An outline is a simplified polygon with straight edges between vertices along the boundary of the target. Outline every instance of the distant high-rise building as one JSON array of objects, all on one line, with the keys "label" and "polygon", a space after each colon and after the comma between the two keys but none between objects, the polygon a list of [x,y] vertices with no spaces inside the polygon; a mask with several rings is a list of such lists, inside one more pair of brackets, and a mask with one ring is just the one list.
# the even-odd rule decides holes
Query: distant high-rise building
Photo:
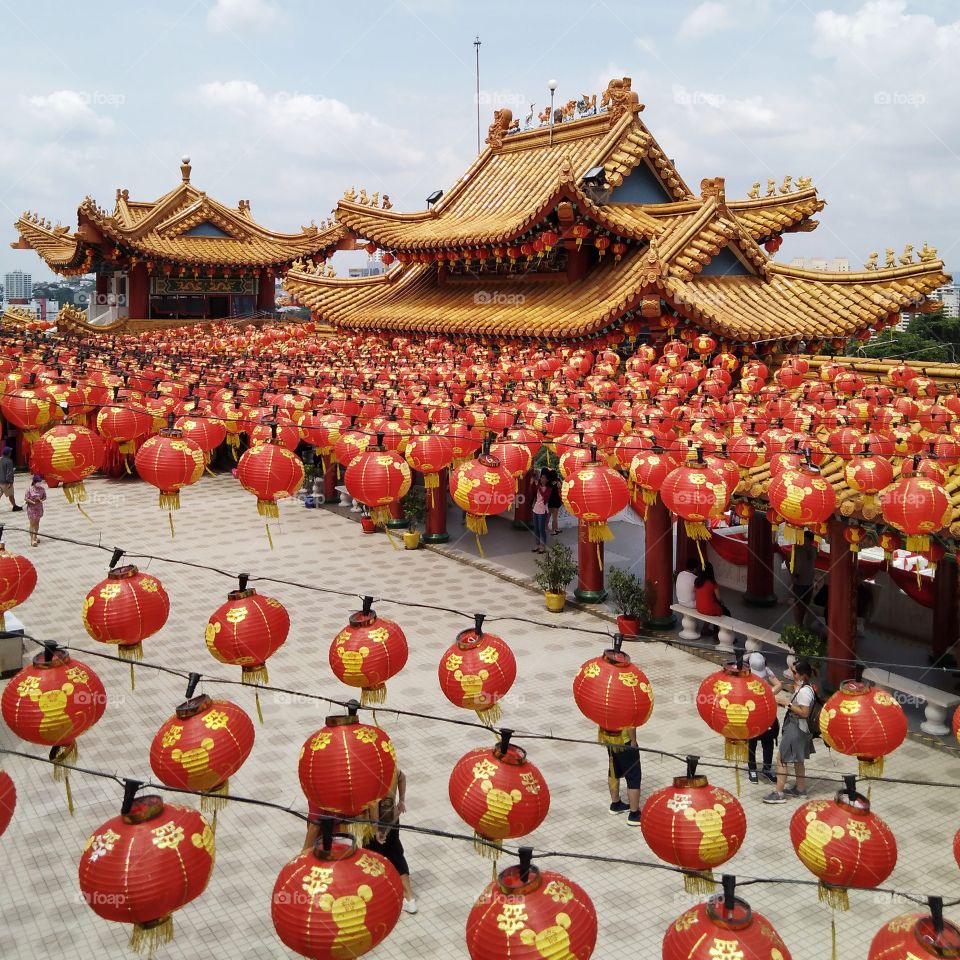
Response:
[{"label": "distant high-rise building", "polygon": [[813,270],[824,272],[841,273],[849,272],[850,267],[848,258],[830,258],[816,257],[810,258],[798,257],[791,260],[791,266],[802,269]]},{"label": "distant high-rise building", "polygon": [[5,292],[7,301],[11,303],[18,303],[27,304],[32,298],[32,278],[30,274],[17,270],[5,275]]},{"label": "distant high-rise building", "polygon": [[953,318],[960,318],[960,287],[956,284],[952,284],[939,288],[931,297],[942,301],[944,315]]}]

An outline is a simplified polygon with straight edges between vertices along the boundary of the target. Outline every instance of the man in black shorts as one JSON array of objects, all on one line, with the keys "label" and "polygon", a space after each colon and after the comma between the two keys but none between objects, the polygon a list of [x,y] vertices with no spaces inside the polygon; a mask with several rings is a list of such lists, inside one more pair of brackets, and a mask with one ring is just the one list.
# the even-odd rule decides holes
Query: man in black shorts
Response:
[{"label": "man in black shorts", "polygon": [[[627,822],[629,826],[640,826],[641,818],[639,805],[641,782],[641,772],[640,753],[638,748],[636,726],[622,730],[622,743],[608,745],[608,778],[611,802],[609,812],[615,815],[629,810]],[[620,798],[620,779],[626,780],[629,803],[624,803]]]}]

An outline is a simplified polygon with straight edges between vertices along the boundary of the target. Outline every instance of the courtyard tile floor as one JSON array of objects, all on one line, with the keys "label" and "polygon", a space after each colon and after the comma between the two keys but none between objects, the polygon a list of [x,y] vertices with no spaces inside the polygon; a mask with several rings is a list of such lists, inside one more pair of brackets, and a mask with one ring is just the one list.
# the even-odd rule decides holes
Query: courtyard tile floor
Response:
[{"label": "courtyard tile floor", "polygon": [[[546,613],[541,595],[430,551],[394,551],[384,535],[364,536],[350,517],[285,502],[271,552],[253,499],[227,474],[184,491],[173,541],[153,489],[135,481],[91,481],[90,522],[52,490],[42,531],[147,553],[324,588],[488,613],[487,627],[511,643],[520,665],[516,683],[504,706],[504,725],[512,726],[551,786],[551,814],[529,841],[540,851],[578,852],[646,861],[654,859],[639,831],[607,813],[606,756],[572,699],[571,683],[578,666],[603,648],[603,641],[570,628],[604,629],[607,624],[587,612]],[[109,781],[74,774],[75,816],[67,815],[63,791],[44,764],[7,756],[3,761],[20,794],[15,818],[0,843],[0,869],[6,878],[0,956],[7,960],[77,957],[125,958],[128,928],[99,919],[80,898],[76,867],[88,834],[118,812],[122,789]],[[105,717],[80,740],[80,764],[144,780],[152,779],[147,751],[155,731],[184,697],[181,679],[140,666],[135,691],[129,690],[128,667],[79,653],[96,645],[81,628],[81,604],[87,589],[105,576],[110,553],[52,541],[30,550],[19,515],[3,513],[8,549],[29,554],[40,572],[36,591],[18,613],[33,635],[71,645],[105,682],[110,699]],[[292,957],[273,932],[269,901],[277,872],[301,848],[303,822],[282,813],[232,803],[218,817],[216,868],[205,894],[175,915],[176,939],[158,956],[191,960],[212,951],[237,960]],[[466,751],[491,739],[482,731],[391,714],[390,707],[462,719],[469,716],[448,704],[437,686],[438,659],[469,618],[397,605],[384,598],[375,609],[402,624],[412,651],[406,669],[389,683],[388,701],[376,717],[393,739],[409,782],[407,823],[467,833],[447,800],[447,781],[452,765]],[[466,957],[464,923],[474,899],[490,878],[490,866],[465,843],[406,833],[404,839],[420,913],[403,916],[391,936],[371,955],[387,959]],[[659,957],[663,931],[693,903],[676,876],[636,865],[613,865],[556,856],[540,862],[578,881],[593,898],[601,924],[595,958]],[[901,856],[887,886],[922,895],[960,896],[960,875],[950,847],[959,822],[956,789],[883,783],[873,786],[874,809],[895,831]],[[655,642],[630,648],[655,688],[653,718],[640,732],[642,747],[717,760],[722,743],[699,719],[693,701],[697,685],[714,667],[708,662]],[[328,644],[360,601],[280,584],[250,584],[284,602],[292,618],[290,638],[269,663],[272,684],[343,699],[351,692],[332,676],[327,661]],[[145,660],[236,680],[240,671],[214,662],[203,644],[204,625],[236,583],[218,574],[154,560],[139,564],[160,578],[172,599],[166,628],[145,643]],[[259,797],[305,811],[296,771],[299,746],[331,710],[317,701],[266,692],[261,697],[265,721],[248,762],[231,781],[231,793]],[[829,957],[830,913],[811,886],[757,884],[742,891],[754,908],[770,918],[798,960]],[[726,868],[741,877],[810,878],[790,846],[788,824],[793,806],[765,806],[744,775],[742,797],[749,823],[745,846]],[[853,893],[850,912],[837,916],[838,957],[861,960],[881,923],[911,907],[886,895]],[[960,762],[909,741],[887,763],[888,776],[960,785]],[[828,797],[856,763],[820,748],[812,762],[814,796]],[[643,799],[684,771],[682,761],[644,756]],[[201,689],[236,700],[254,716],[253,690],[207,682]],[[712,783],[734,790],[732,769],[707,769]],[[0,745],[43,755],[2,727]],[[520,738],[522,731],[583,739],[582,744]],[[552,624],[547,627],[495,618],[513,616]]]}]

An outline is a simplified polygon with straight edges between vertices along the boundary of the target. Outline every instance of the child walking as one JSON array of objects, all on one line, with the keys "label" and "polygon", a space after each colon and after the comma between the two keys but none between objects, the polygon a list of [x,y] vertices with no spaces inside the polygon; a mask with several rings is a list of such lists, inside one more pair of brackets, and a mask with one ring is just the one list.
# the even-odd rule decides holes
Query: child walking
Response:
[{"label": "child walking", "polygon": [[31,546],[39,545],[38,533],[40,520],[44,512],[43,502],[46,498],[42,475],[33,474],[31,484],[26,493],[25,500],[29,525],[30,541]]}]

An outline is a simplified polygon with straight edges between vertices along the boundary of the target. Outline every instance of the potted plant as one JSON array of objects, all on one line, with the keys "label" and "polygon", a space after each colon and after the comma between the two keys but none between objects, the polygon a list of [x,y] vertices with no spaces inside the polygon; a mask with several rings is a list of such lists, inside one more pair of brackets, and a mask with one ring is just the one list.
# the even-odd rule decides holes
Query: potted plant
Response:
[{"label": "potted plant", "polygon": [[554,543],[536,560],[537,572],[533,580],[544,590],[547,609],[552,612],[560,612],[564,609],[567,587],[577,574],[578,568],[570,547],[561,543]]},{"label": "potted plant", "polygon": [[611,567],[608,571],[607,590],[612,604],[619,614],[617,620],[619,632],[624,636],[635,636],[639,634],[643,623],[650,618],[650,597],[647,589],[636,575],[616,567]]},{"label": "potted plant", "polygon": [[426,519],[426,505],[425,488],[421,486],[411,486],[408,492],[403,498],[401,502],[404,518],[407,522],[407,530],[403,535],[405,549],[411,550],[419,548],[421,536],[420,531]]},{"label": "potted plant", "polygon": [[361,505],[361,516],[360,520],[362,529],[365,534],[372,534],[376,531],[376,526],[365,505]]},{"label": "potted plant", "polygon": [[826,652],[827,644],[826,639],[808,628],[797,624],[790,624],[781,631],[781,639],[793,652],[787,659],[789,667],[798,659],[809,659],[816,675],[820,672]]}]

